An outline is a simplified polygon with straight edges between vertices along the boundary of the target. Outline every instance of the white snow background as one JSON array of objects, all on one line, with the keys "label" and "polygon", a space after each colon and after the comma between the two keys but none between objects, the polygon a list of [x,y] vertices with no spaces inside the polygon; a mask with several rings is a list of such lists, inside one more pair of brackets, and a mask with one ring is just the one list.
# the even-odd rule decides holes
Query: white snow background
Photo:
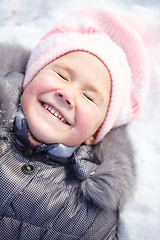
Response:
[{"label": "white snow background", "polygon": [[[146,0],[124,0],[120,1],[116,0],[43,0],[0,0],[0,42],[20,43],[26,47],[32,49],[43,35],[54,27],[59,20],[71,11],[84,7],[101,7],[112,11],[119,15],[131,15],[135,16],[142,21],[141,33],[147,31],[147,35],[143,34],[146,41],[149,54],[151,61],[151,82],[148,97],[144,108],[140,115],[129,125],[129,134],[135,151],[137,170],[137,186],[134,195],[129,201],[121,213],[120,217],[119,240],[160,240],[160,0],[151,1]],[[153,32],[156,32],[156,36],[153,37]]]}]

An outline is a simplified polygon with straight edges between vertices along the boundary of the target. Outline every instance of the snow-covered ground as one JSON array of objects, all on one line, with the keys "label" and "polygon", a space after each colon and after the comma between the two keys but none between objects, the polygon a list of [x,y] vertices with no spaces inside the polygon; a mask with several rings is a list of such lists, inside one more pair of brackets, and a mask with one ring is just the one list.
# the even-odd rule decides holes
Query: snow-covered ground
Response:
[{"label": "snow-covered ground", "polygon": [[[8,0],[0,0],[0,42],[18,42],[29,48],[33,48],[41,37],[49,30],[53,28],[57,21],[59,21],[63,16],[76,9],[84,7],[100,7],[111,10],[118,15],[133,15],[142,20],[143,24],[141,30],[148,32],[144,36],[151,61],[151,83],[147,101],[144,109],[141,113],[129,126],[129,132],[135,152],[137,168],[137,187],[133,198],[127,204],[121,214],[120,222],[119,235],[120,240],[160,240],[160,123],[160,36],[160,0],[151,1],[147,0],[124,0],[120,1],[116,0],[57,0]],[[153,32],[158,33],[153,38]]]}]

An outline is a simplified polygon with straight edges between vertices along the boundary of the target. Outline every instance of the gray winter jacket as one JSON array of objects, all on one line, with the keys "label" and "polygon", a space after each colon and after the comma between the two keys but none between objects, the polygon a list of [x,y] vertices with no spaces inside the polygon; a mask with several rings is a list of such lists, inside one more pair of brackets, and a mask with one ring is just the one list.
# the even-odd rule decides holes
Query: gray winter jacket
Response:
[{"label": "gray winter jacket", "polygon": [[133,152],[127,134],[126,127],[117,128],[105,136],[101,143],[91,147],[82,146],[77,149],[71,158],[66,161],[57,161],[57,159],[51,158],[42,151],[37,152],[27,145],[22,144],[18,141],[14,131],[14,121],[17,111],[26,64],[30,53],[19,46],[0,45],[0,240],[36,240],[40,239],[47,240],[73,240],[77,239],[86,240],[92,240],[117,239],[117,231],[119,208],[123,206],[128,196],[133,188],[135,171],[133,159]]}]

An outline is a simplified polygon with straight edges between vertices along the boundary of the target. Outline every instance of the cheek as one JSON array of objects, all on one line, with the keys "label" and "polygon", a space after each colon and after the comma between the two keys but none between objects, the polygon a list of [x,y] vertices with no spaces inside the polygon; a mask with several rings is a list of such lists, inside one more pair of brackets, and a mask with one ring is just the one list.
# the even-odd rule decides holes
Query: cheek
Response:
[{"label": "cheek", "polygon": [[46,92],[53,91],[61,87],[62,83],[63,82],[59,80],[61,79],[55,75],[56,74],[51,71],[43,71],[45,72],[41,73],[35,77],[34,81],[34,85],[33,88],[35,88],[37,92],[38,93],[42,93]]},{"label": "cheek", "polygon": [[93,134],[94,134],[94,133],[97,129],[98,126],[96,116],[97,116],[97,112],[95,108],[94,107],[86,106],[86,104],[82,106],[84,107],[80,109],[79,110],[77,114],[77,125],[78,125],[80,129],[82,134],[87,134],[85,135],[90,134],[88,135]]},{"label": "cheek", "polygon": [[33,95],[37,95],[41,93],[46,92],[50,87],[50,82],[52,82],[47,79],[49,78],[41,77],[36,77],[31,83],[29,87],[30,87],[30,94]]},{"label": "cheek", "polygon": [[40,94],[48,91],[51,89],[51,84],[49,83],[51,83],[50,79],[42,77],[36,77],[31,83],[27,86],[22,95],[22,99],[21,99],[23,107],[25,105],[32,104],[35,100],[36,102],[36,100]]},{"label": "cheek", "polygon": [[31,100],[30,96],[28,95],[26,91],[24,91],[22,95],[21,102],[21,106],[24,113],[28,112],[28,109],[31,104],[30,102]]}]

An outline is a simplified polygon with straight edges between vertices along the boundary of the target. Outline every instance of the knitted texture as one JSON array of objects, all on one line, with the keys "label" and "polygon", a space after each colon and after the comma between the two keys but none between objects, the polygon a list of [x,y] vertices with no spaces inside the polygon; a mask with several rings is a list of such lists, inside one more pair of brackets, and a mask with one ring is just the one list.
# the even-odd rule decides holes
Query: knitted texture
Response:
[{"label": "knitted texture", "polygon": [[80,11],[66,18],[55,28],[44,36],[40,41],[30,57],[27,67],[23,87],[25,88],[41,69],[51,62],[69,52],[76,51],[85,51],[94,55],[100,59],[107,68],[111,77],[111,86],[112,86],[110,103],[106,117],[98,133],[94,143],[99,142],[111,129],[128,123],[139,111],[145,99],[149,84],[149,66],[143,42],[138,32],[121,19],[118,18],[109,12],[98,9]]}]

